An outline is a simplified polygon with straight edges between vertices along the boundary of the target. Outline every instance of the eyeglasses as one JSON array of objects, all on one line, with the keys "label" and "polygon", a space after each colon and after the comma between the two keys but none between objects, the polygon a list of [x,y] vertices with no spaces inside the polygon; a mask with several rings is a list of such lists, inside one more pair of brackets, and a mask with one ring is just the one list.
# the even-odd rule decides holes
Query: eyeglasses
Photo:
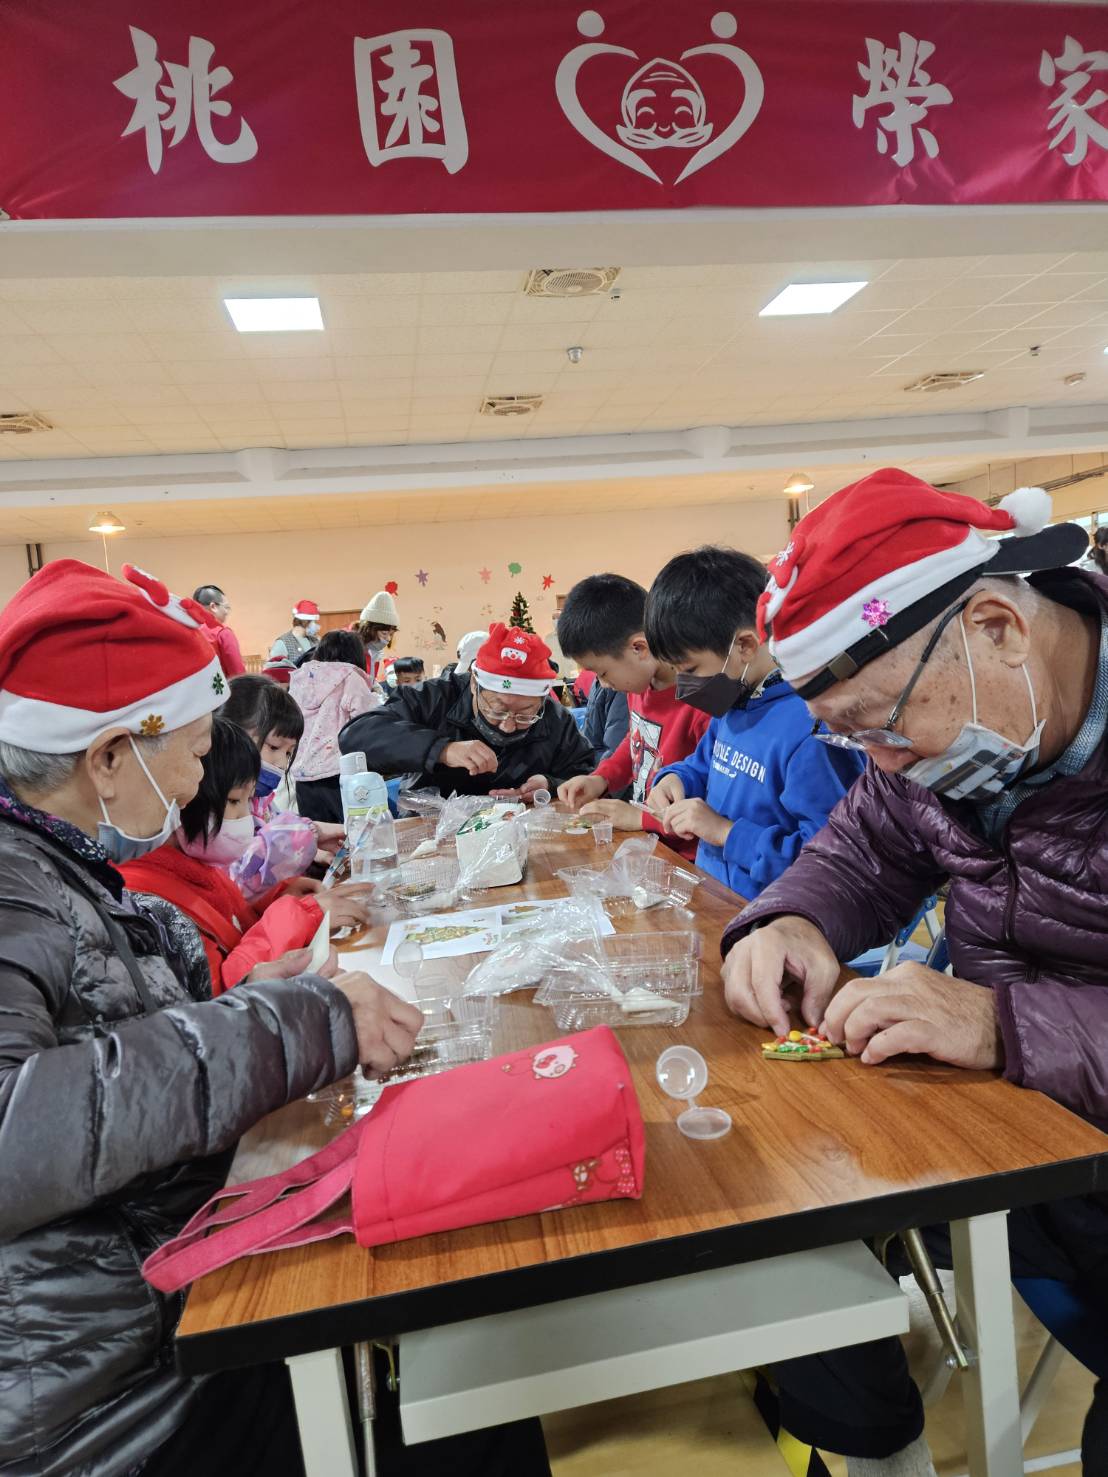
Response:
[{"label": "eyeglasses", "polygon": [[513,721],[516,727],[525,729],[534,726],[543,716],[545,705],[545,698],[540,704],[538,709],[533,713],[517,713],[492,704],[487,701],[479,689],[477,695],[478,709],[486,720],[497,726],[509,720]]},{"label": "eyeglasses", "polygon": [[861,729],[848,733],[821,731],[821,720],[817,720],[812,731],[812,736],[831,746],[854,751],[864,751],[869,748],[904,749],[913,747],[911,738],[893,731],[947,625],[966,608],[969,600],[964,600],[946,613],[935,628],[908,682],[897,699],[884,726],[880,728]]}]

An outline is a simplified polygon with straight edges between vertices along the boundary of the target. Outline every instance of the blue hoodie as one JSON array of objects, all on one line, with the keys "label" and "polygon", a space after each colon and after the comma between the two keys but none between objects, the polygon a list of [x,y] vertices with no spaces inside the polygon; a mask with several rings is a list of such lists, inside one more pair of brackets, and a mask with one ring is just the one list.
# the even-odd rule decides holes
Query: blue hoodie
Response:
[{"label": "blue hoodie", "polygon": [[655,783],[668,773],[680,777],[688,798],[699,798],[734,824],[722,848],[700,841],[695,860],[702,868],[749,902],[782,874],[797,857],[803,845],[827,822],[828,814],[863,771],[864,755],[824,744],[812,736],[813,720],[804,702],[785,681],[777,681],[743,707],[734,707],[722,718],[713,720],[692,755],[660,772]]}]

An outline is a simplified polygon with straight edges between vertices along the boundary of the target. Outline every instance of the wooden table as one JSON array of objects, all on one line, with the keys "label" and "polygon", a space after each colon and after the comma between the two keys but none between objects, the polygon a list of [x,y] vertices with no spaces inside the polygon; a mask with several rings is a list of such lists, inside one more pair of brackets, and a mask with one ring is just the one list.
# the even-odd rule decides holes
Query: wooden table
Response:
[{"label": "wooden table", "polygon": [[[296,1356],[483,1316],[952,1220],[967,1322],[993,1325],[998,1356],[990,1372],[983,1357],[971,1383],[971,1471],[1004,1473],[1013,1454],[1014,1366],[1004,1213],[1012,1207],[1088,1192],[1103,1174],[1108,1138],[1060,1106],[990,1074],[903,1059],[876,1069],[848,1060],[819,1065],[764,1062],[758,1048],[766,1033],[735,1020],[725,1009],[719,982],[718,936],[740,904],[733,894],[704,876],[685,922],[667,908],[616,923],[638,931],[695,926],[703,935],[702,994],[682,1028],[636,1028],[621,1031],[646,1123],[646,1191],[641,1201],[616,1201],[429,1237],[366,1252],[344,1237],[242,1262],[202,1278],[192,1289],[177,1337],[178,1364],[189,1374]],[[735,1122],[731,1134],[715,1142],[689,1142],[673,1126],[679,1107],[654,1082],[654,1060],[674,1040],[689,1042],[706,1055],[712,1078],[700,1102],[725,1108]],[[276,1171],[321,1146],[328,1136],[319,1107],[299,1102],[269,1116],[243,1139],[229,1179],[237,1181]],[[593,858],[592,838],[560,838],[533,845],[526,882],[494,894],[498,902],[565,892],[555,871]],[[530,1004],[530,992],[501,999],[494,1048],[500,1052],[557,1036],[549,1013]],[[383,942],[384,928],[358,942]]]}]

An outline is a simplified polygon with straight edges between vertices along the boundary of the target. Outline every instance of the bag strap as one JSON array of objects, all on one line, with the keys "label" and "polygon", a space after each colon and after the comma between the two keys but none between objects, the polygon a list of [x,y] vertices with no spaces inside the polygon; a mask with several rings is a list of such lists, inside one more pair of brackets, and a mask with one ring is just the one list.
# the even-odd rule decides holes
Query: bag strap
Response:
[{"label": "bag strap", "polygon": [[345,1130],[320,1151],[283,1172],[220,1190],[192,1216],[177,1236],[156,1250],[143,1265],[144,1278],[163,1292],[174,1292],[204,1275],[244,1255],[296,1246],[354,1231],[350,1215],[318,1222],[316,1218],[350,1190],[364,1120]]}]

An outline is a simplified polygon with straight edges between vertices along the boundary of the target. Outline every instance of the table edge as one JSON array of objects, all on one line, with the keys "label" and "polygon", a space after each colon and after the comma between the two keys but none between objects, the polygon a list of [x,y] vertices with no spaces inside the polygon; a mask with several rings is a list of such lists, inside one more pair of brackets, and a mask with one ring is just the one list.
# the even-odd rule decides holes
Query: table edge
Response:
[{"label": "table edge", "polygon": [[379,1339],[483,1316],[791,1253],[1092,1192],[1108,1184],[1108,1148],[1102,1153],[875,1197],[573,1256],[456,1281],[175,1337],[177,1368],[186,1376],[263,1363],[373,1338]]}]

